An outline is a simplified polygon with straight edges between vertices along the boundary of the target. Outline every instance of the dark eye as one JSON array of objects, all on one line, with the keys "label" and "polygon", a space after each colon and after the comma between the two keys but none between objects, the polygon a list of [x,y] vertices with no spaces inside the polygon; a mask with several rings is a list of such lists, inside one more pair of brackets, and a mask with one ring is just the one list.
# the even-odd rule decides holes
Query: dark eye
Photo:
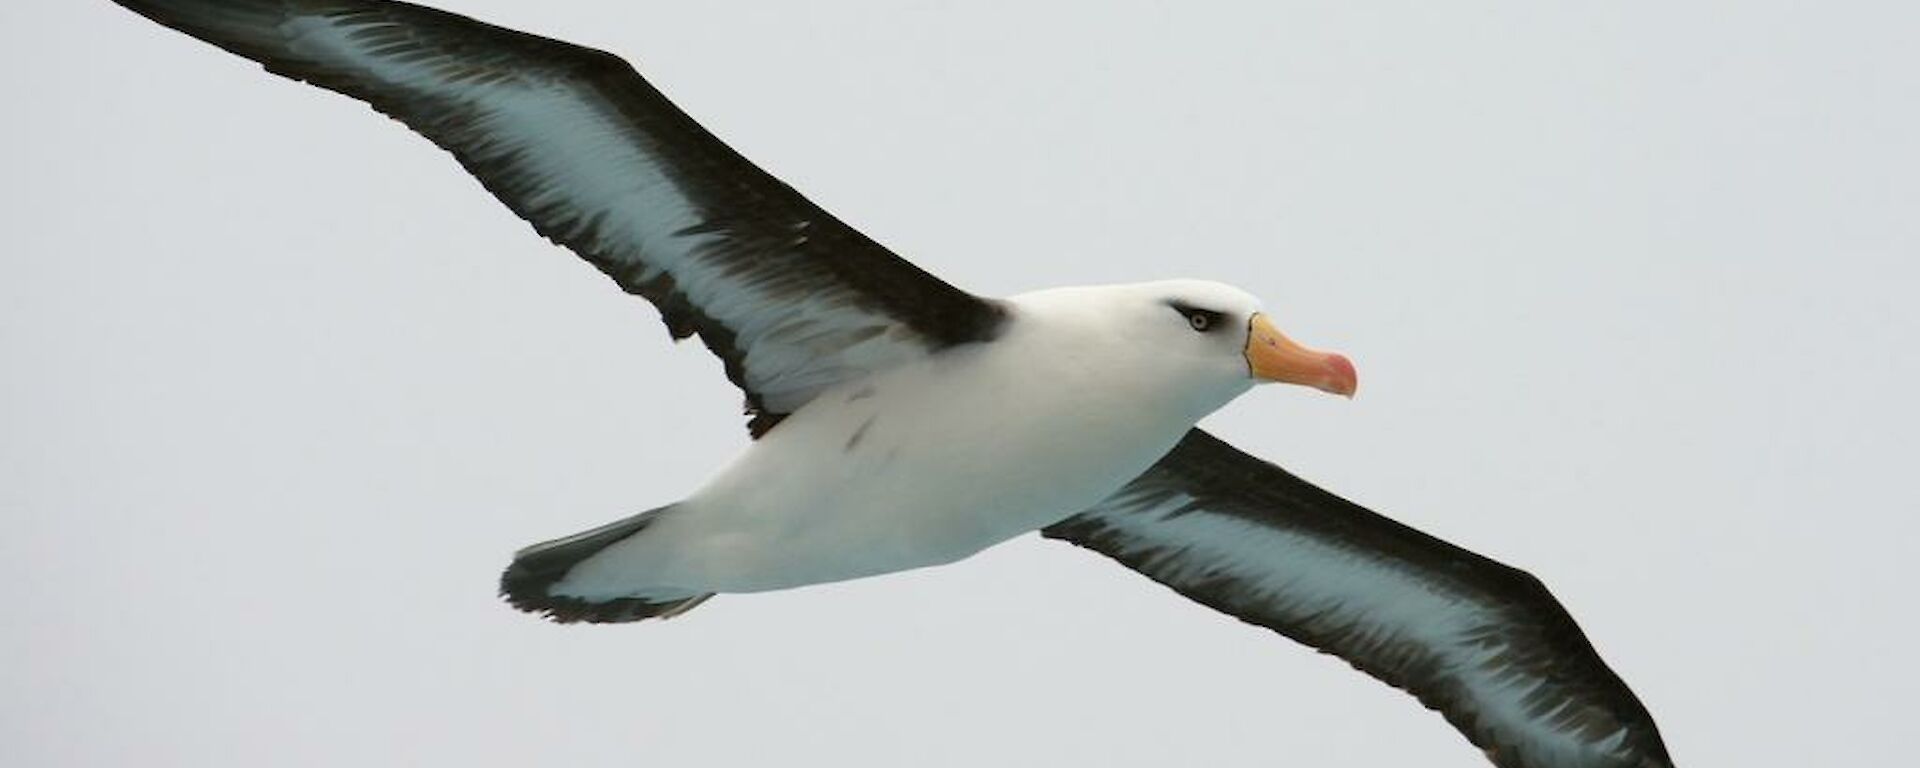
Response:
[{"label": "dark eye", "polygon": [[1190,327],[1197,332],[1205,333],[1219,326],[1223,318],[1222,313],[1216,311],[1199,308],[1176,301],[1170,301],[1169,305],[1186,319]]}]

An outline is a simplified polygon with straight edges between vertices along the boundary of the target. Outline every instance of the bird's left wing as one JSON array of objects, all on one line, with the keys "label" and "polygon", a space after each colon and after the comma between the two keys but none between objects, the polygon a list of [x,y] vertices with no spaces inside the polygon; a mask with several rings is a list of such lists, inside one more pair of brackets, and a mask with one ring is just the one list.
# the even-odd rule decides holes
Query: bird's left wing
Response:
[{"label": "bird's left wing", "polygon": [[388,0],[115,0],[136,13],[265,65],[269,71],[361,99],[450,151],[485,187],[544,236],[575,251],[627,290],[654,303],[675,339],[697,334],[721,358],[728,377],[746,393],[756,436],[829,386],[948,347],[989,338],[998,329],[1002,309],[929,275],[833,217],[726,146],[666,99],[621,59],[604,52],[483,23],[443,11]]},{"label": "bird's left wing", "polygon": [[1198,602],[1343,658],[1360,670],[1406,691],[1443,715],[1502,768],[1670,768],[1671,763],[1653,720],[1631,691],[1601,659],[1566,611],[1533,576],[1459,548],[1357,506],[1194,428],[1164,459],[1099,506],[1044,529],[1043,534],[1098,551]]}]

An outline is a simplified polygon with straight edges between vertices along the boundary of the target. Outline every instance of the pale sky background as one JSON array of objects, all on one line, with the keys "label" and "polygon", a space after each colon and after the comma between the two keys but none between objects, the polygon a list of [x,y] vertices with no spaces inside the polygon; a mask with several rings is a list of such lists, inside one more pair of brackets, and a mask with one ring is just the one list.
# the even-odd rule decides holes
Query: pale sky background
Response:
[{"label": "pale sky background", "polygon": [[[442,0],[451,10],[621,53],[718,135],[837,214],[931,271],[986,295],[1063,284],[1190,276],[1227,280],[1260,294],[1297,339],[1351,354],[1364,383],[1356,401],[1265,387],[1205,422],[1230,440],[1386,514],[1541,576],[1652,710],[1681,766],[1896,765],[1912,730],[1920,485],[1914,482],[1920,359],[1920,5],[1894,2],[1554,3],[698,3]],[[0,625],[0,762],[10,766],[506,765],[593,766],[1486,766],[1462,737],[1407,696],[1280,637],[1203,609],[1095,555],[1028,536],[950,568],[708,603],[680,621],[562,628],[507,609],[493,593],[514,548],[679,498],[746,444],[735,393],[699,346],[670,347],[652,309],[533,233],[430,144],[352,101],[290,82],[98,0],[12,0],[0,6],[0,218],[0,579],[11,598]]]}]

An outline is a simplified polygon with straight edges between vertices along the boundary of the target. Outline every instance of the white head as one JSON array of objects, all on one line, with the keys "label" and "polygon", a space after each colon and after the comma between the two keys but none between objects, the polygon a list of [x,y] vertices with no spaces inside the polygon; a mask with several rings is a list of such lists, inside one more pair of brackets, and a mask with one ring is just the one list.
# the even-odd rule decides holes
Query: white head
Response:
[{"label": "white head", "polygon": [[1229,285],[1201,280],[1170,280],[1145,283],[1053,289],[1012,297],[1022,314],[1042,322],[1045,334],[1058,338],[1076,366],[1085,366],[1095,376],[1143,396],[1164,396],[1202,416],[1260,383],[1277,382],[1303,385],[1351,397],[1358,384],[1353,365],[1342,355],[1309,350],[1279,333],[1253,295]]}]

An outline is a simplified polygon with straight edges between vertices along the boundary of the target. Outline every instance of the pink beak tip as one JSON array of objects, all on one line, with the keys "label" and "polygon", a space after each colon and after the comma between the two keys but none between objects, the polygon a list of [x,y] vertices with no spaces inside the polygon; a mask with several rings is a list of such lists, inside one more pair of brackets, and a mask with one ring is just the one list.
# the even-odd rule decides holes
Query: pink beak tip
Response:
[{"label": "pink beak tip", "polygon": [[1326,362],[1330,375],[1326,391],[1344,396],[1351,399],[1357,391],[1357,372],[1353,364],[1347,357],[1337,354],[1328,354]]}]

